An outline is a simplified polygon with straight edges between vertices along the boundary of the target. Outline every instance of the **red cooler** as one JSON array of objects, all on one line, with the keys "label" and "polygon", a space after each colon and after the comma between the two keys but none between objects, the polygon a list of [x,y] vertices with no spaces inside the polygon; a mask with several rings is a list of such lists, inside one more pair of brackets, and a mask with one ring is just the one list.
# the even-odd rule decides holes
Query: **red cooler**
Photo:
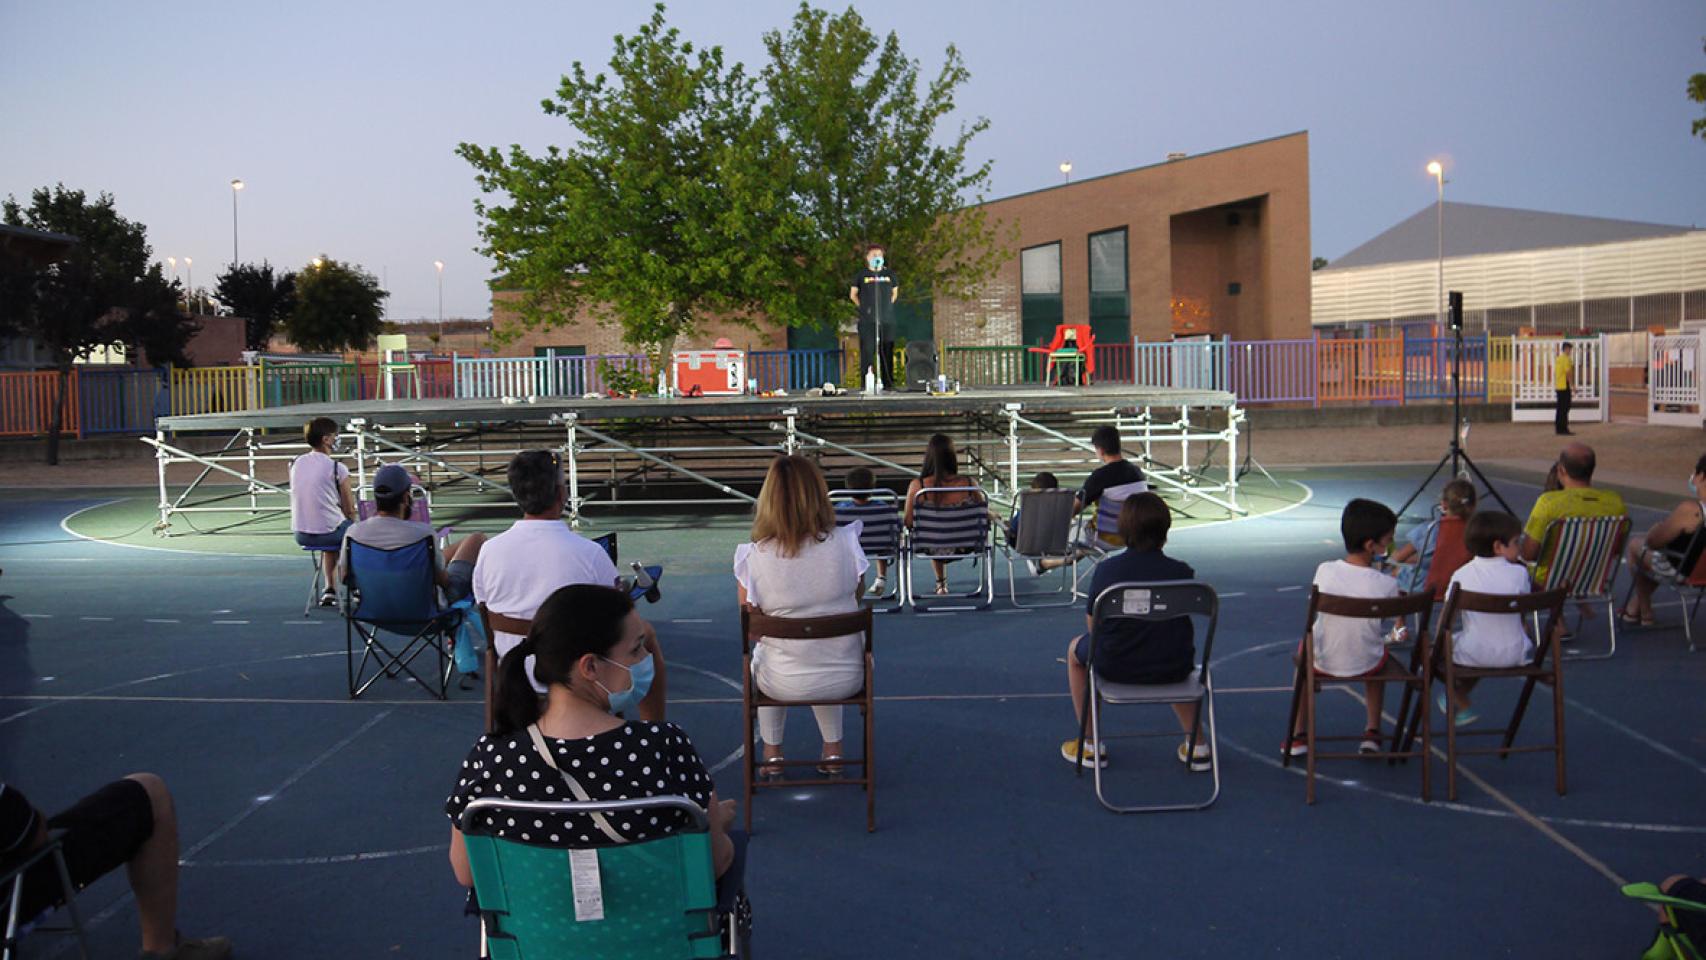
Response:
[{"label": "red cooler", "polygon": [[708,396],[743,395],[746,380],[744,351],[736,349],[698,350],[675,351],[672,356],[672,386],[681,395],[692,394],[696,387],[698,394]]}]

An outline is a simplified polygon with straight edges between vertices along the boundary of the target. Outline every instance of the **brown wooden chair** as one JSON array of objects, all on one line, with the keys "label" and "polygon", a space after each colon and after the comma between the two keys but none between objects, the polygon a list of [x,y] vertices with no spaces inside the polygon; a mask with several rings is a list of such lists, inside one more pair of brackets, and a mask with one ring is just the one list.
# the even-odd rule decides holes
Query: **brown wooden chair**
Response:
[{"label": "brown wooden chair", "polygon": [[[1404,692],[1398,717],[1400,727],[1413,692],[1426,704],[1430,682],[1425,654],[1433,599],[1429,591],[1388,598],[1356,598],[1322,593],[1312,585],[1285,737],[1288,744],[1302,714],[1306,741],[1306,802],[1313,805],[1317,761],[1321,759],[1385,759],[1391,762],[1412,757],[1425,757],[1430,745],[1428,728],[1422,727],[1422,743],[1419,751],[1400,744],[1401,728],[1392,734],[1392,748],[1373,753],[1347,752],[1320,753],[1317,742],[1361,741],[1361,735],[1317,735],[1316,708],[1317,696],[1325,686],[1343,686],[1374,681],[1403,683]],[[1319,613],[1360,619],[1417,618],[1416,642],[1406,667],[1389,657],[1382,672],[1371,676],[1341,677],[1322,672],[1315,668],[1313,627]],[[1422,766],[1422,798],[1431,800],[1431,786],[1426,762]],[[1289,750],[1282,750],[1282,765],[1289,766],[1292,759]]]},{"label": "brown wooden chair", "polygon": [[[742,608],[742,648],[744,763],[744,803],[746,828],[750,834],[754,789],[780,787],[798,789],[804,781],[782,779],[758,783],[759,752],[755,747],[755,720],[758,707],[823,706],[857,706],[862,713],[864,742],[862,756],[849,756],[837,761],[844,771],[857,768],[861,776],[810,781],[812,785],[843,784],[861,786],[867,794],[867,831],[874,831],[873,704],[872,612],[868,607],[854,613],[810,618],[786,618],[769,616],[749,608]],[[845,636],[854,634],[863,635],[864,681],[861,690],[850,698],[822,700],[778,700],[765,694],[756,686],[752,671],[753,645],[762,637],[805,640]],[[819,760],[780,760],[782,769],[818,765]]]},{"label": "brown wooden chair", "polygon": [[484,730],[489,733],[494,729],[494,703],[495,679],[498,663],[495,648],[495,630],[525,636],[531,629],[531,620],[512,617],[490,611],[484,603],[479,603],[478,608],[485,631],[486,641],[483,668]]},{"label": "brown wooden chair", "polygon": [[[1507,727],[1458,731],[1455,710],[1447,710],[1446,725],[1449,800],[1457,797],[1456,781],[1459,756],[1498,754],[1502,760],[1512,753],[1550,752],[1555,755],[1556,791],[1561,796],[1566,792],[1563,700],[1559,624],[1570,592],[1566,587],[1539,593],[1512,595],[1475,593],[1453,586],[1446,599],[1432,649],[1429,672],[1452,689],[1458,679],[1523,678],[1524,686]],[[1480,668],[1454,664],[1452,653],[1452,626],[1458,612],[1509,614],[1537,618],[1542,611],[1549,614],[1532,664],[1507,668]],[[1537,682],[1551,686],[1555,737],[1548,743],[1517,747],[1512,745]],[[1420,727],[1424,741],[1428,738],[1428,702],[1425,694],[1409,717],[1405,737],[1406,745],[1414,739],[1416,729]],[[1500,747],[1459,749],[1458,738],[1466,736],[1502,736]]]}]

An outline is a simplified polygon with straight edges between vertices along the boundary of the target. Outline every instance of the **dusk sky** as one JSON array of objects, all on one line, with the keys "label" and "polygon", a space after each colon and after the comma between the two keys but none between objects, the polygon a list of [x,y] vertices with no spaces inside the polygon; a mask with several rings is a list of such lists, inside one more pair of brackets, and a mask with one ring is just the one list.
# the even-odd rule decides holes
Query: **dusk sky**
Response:
[{"label": "dusk sky", "polygon": [[[958,98],[961,114],[991,119],[973,152],[994,160],[993,198],[1060,183],[1059,162],[1071,160],[1074,180],[1304,129],[1310,133],[1313,251],[1334,258],[1434,201],[1426,160],[1446,156],[1449,200],[1680,224],[1706,224],[1706,142],[1688,131],[1703,109],[1685,99],[1687,76],[1705,69],[1706,4],[1698,0],[1271,3],[1007,2],[870,0],[856,5],[876,31],[897,30],[904,48],[932,75],[947,43],[958,45],[973,76]],[[472,170],[452,153],[458,141],[536,148],[569,141],[570,128],[538,110],[573,60],[603,66],[615,32],[629,33],[649,16],[650,3],[120,3],[0,1],[0,195],[54,183],[115,194],[121,214],[145,224],[157,258],[193,256],[196,285],[207,285],[231,258],[231,178],[247,182],[239,200],[241,257],[295,269],[319,252],[361,264],[388,283],[391,318],[435,317],[434,259],[444,259],[444,316],[487,317],[490,263],[478,254]],[[677,3],[669,18],[689,38],[760,68],[762,31],[785,26],[796,5],[777,0]]]}]

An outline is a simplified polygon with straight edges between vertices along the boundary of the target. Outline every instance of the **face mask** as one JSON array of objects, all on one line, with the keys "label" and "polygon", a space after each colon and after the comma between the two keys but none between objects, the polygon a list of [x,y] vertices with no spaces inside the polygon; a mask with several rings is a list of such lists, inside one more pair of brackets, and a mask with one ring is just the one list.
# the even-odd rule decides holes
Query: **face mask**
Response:
[{"label": "face mask", "polygon": [[337,454],[342,452],[343,448],[341,437],[333,436],[330,446],[330,452],[333,454]]},{"label": "face mask", "polygon": [[624,690],[612,692],[600,682],[599,687],[606,692],[609,699],[609,709],[612,714],[624,713],[635,708],[648,692],[654,676],[654,663],[652,655],[648,653],[642,660],[631,666],[621,664],[607,658],[603,658],[606,662],[626,670],[630,675],[630,687]]},{"label": "face mask", "polygon": [[884,257],[880,256],[871,256],[868,261],[871,270],[882,270],[884,263]]}]

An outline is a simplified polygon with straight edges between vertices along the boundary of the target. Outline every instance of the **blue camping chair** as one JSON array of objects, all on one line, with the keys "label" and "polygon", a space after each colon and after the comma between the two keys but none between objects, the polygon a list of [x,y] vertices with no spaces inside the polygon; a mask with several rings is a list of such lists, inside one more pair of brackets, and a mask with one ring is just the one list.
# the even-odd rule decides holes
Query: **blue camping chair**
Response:
[{"label": "blue camping chair", "polygon": [[[346,590],[344,605],[349,696],[355,700],[379,677],[405,673],[439,699],[446,699],[453,665],[451,646],[469,606],[466,602],[447,608],[440,604],[436,583],[431,539],[425,537],[412,544],[387,551],[346,539],[344,582]],[[425,676],[415,670],[415,661],[425,653],[437,657],[436,666]],[[362,638],[360,659],[357,663],[355,637]],[[403,637],[401,645],[388,637]]]}]

